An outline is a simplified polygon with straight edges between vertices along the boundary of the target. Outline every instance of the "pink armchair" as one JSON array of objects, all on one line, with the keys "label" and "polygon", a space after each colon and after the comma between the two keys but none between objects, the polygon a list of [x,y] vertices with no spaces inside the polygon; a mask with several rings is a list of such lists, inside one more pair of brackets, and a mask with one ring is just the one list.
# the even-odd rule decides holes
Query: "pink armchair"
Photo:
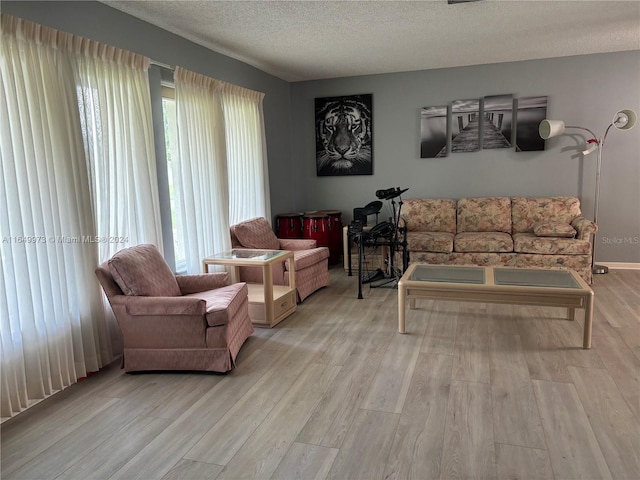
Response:
[{"label": "pink armchair", "polygon": [[[328,268],[329,249],[325,247],[317,247],[316,240],[302,239],[278,239],[265,218],[260,217],[248,220],[231,226],[230,233],[233,248],[244,248],[294,251],[295,279],[298,301],[302,301],[317,290],[330,284],[330,279]],[[289,285],[289,262],[273,264],[273,285]],[[240,280],[249,283],[262,283],[262,269],[258,267],[240,267]]]},{"label": "pink armchair", "polygon": [[124,345],[123,366],[126,371],[159,370],[197,370],[227,372],[234,367],[237,354],[245,341],[254,331],[248,312],[248,290],[245,283],[228,285],[227,273],[175,276],[154,245],[139,245],[120,251],[96,269],[96,274],[109,301],[123,336]]}]

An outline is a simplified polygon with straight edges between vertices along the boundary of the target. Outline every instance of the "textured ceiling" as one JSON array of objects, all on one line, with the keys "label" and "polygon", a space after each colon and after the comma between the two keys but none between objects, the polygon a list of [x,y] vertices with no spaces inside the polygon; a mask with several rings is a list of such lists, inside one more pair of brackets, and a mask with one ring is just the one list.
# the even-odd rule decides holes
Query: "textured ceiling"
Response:
[{"label": "textured ceiling", "polygon": [[127,0],[104,3],[225,55],[235,58],[288,81],[296,81],[493,63],[584,54],[640,49],[640,0],[615,1],[493,0],[449,5],[446,0],[404,1],[267,1],[131,1]]}]

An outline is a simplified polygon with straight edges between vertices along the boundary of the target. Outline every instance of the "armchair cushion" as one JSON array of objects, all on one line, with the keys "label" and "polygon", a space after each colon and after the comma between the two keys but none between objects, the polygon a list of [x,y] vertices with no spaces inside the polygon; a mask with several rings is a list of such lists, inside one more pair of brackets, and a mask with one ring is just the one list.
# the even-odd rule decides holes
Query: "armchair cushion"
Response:
[{"label": "armchair cushion", "polygon": [[211,290],[229,285],[228,273],[224,272],[219,273],[196,274],[186,275],[180,275],[175,277],[182,294],[185,295]]},{"label": "armchair cushion", "polygon": [[239,223],[234,226],[234,233],[240,243],[246,248],[280,250],[280,242],[273,231],[266,219],[262,217],[259,217]]},{"label": "armchair cushion", "polygon": [[169,297],[182,295],[175,276],[155,246],[150,244],[146,244],[119,250],[108,262],[110,273],[125,295],[134,296]]},{"label": "armchair cushion", "polygon": [[206,318],[208,326],[212,327],[228,324],[241,307],[248,294],[248,288],[245,282],[230,285],[213,290],[187,295],[186,298],[195,299],[200,299],[206,301]]},{"label": "armchair cushion", "polygon": [[307,250],[317,248],[317,241],[313,239],[284,239],[280,238],[279,241],[280,245],[279,249],[292,251],[303,250]]},{"label": "armchair cushion", "polygon": [[574,238],[577,232],[570,224],[552,221],[545,222],[538,222],[533,225],[533,233],[539,237],[555,237]]}]

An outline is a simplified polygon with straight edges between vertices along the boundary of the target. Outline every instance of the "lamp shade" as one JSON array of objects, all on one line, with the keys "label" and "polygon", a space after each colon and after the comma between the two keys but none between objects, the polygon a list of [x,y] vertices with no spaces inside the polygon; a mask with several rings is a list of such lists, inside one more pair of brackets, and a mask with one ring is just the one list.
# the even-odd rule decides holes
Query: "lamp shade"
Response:
[{"label": "lamp shade", "polygon": [[551,120],[545,119],[540,123],[539,128],[539,134],[541,138],[546,139],[560,135],[565,131],[565,125],[563,121],[555,120]]},{"label": "lamp shade", "polygon": [[628,130],[634,127],[637,122],[637,115],[634,111],[629,109],[625,109],[617,112],[614,116],[612,124],[616,128],[622,130]]}]

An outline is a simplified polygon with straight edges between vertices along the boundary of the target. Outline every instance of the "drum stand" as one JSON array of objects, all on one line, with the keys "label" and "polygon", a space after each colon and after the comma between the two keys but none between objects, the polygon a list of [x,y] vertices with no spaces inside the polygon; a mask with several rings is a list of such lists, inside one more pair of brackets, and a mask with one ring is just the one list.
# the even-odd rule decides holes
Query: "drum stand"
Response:
[{"label": "drum stand", "polygon": [[[401,197],[398,202],[398,207],[396,211],[396,202],[393,197],[389,198],[392,204],[393,216],[390,220],[391,228],[391,233],[383,236],[377,236],[371,232],[356,231],[348,234],[349,236],[357,241],[358,245],[358,299],[362,299],[362,285],[364,282],[363,262],[364,248],[379,246],[388,247],[387,271],[384,278],[378,283],[370,283],[370,288],[377,288],[389,285],[392,289],[396,287],[402,274],[394,265],[394,258],[397,251],[402,250],[402,271],[406,270],[408,266],[408,253],[405,227],[399,227],[400,216],[403,203]],[[351,260],[349,255],[349,275],[351,275]]]}]

